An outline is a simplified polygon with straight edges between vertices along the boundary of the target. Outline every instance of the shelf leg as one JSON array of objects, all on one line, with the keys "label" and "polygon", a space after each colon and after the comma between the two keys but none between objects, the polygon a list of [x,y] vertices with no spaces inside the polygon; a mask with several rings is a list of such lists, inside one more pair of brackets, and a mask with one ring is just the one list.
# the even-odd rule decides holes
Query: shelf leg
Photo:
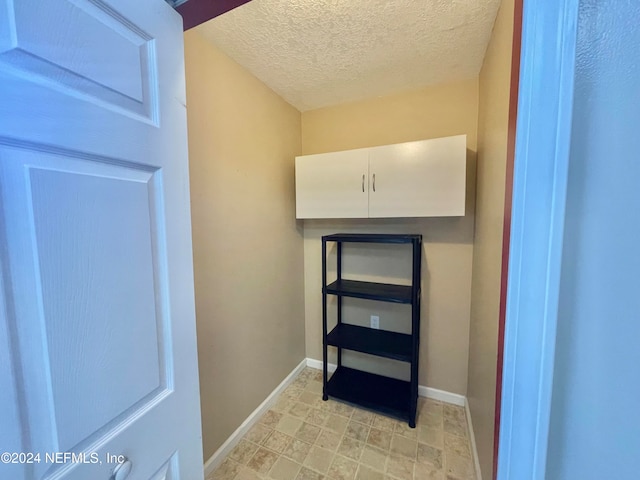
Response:
[{"label": "shelf leg", "polygon": [[414,429],[416,425],[416,419],[418,395],[418,374],[419,352],[420,326],[420,311],[421,281],[421,262],[422,248],[421,241],[414,241],[412,246],[413,250],[412,281],[412,335],[413,341],[411,369],[411,383],[410,387],[411,391],[409,410],[409,426]]},{"label": "shelf leg", "polygon": [[327,311],[326,304],[327,300],[326,287],[327,283],[326,264],[326,242],[323,238],[322,245],[322,315],[323,337],[323,400],[328,401],[327,388],[328,377],[327,366]]}]

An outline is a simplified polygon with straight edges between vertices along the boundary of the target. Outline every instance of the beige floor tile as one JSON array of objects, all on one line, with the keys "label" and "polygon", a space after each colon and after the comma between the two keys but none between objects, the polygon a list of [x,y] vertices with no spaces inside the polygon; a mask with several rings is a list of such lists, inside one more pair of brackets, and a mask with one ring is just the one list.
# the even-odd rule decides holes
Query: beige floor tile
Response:
[{"label": "beige floor tile", "polygon": [[384,480],[384,473],[376,471],[364,465],[360,465],[356,474],[356,480]]},{"label": "beige floor tile", "polygon": [[473,464],[471,459],[454,454],[445,453],[445,472],[447,476],[453,477],[457,480],[474,480],[475,477]]},{"label": "beige floor tile", "polygon": [[239,463],[239,464],[246,465],[258,449],[258,445],[251,442],[245,440],[241,440],[234,448],[229,455],[229,458]]},{"label": "beige floor tile", "polygon": [[349,419],[343,416],[341,416],[333,412],[326,421],[325,424],[325,428],[335,432],[342,435],[345,431],[349,421]]},{"label": "beige floor tile", "polygon": [[294,438],[278,431],[273,431],[264,441],[263,439],[262,445],[267,448],[278,453],[283,453],[291,441]]},{"label": "beige floor tile", "polygon": [[342,416],[348,417],[350,418],[353,413],[355,409],[350,405],[340,402],[333,402],[331,409],[332,412]]},{"label": "beige floor tile", "polygon": [[256,472],[245,466],[242,466],[240,470],[234,478],[233,480],[262,480],[264,477],[259,476]]},{"label": "beige floor tile", "polygon": [[283,391],[282,396],[289,399],[297,400],[301,393],[304,392],[304,388],[306,384],[292,384]]},{"label": "beige floor tile", "polygon": [[298,399],[299,401],[311,406],[314,406],[318,404],[318,402],[322,401],[321,396],[320,394],[304,390],[300,395]]},{"label": "beige floor tile", "polygon": [[416,463],[414,467],[414,480],[444,480],[444,473],[442,469],[437,469],[433,466],[417,463]]},{"label": "beige floor tile", "polygon": [[324,411],[331,413],[331,408],[334,406],[332,405],[336,402],[332,399],[330,397],[327,401],[323,400],[314,408],[318,408]]},{"label": "beige floor tile", "polygon": [[258,473],[265,474],[269,471],[278,458],[279,456],[275,453],[263,447],[260,447],[248,463],[247,466]]},{"label": "beige floor tile", "polygon": [[393,432],[398,421],[381,415],[375,414],[372,422],[372,426],[377,429],[386,431]]},{"label": "beige floor tile", "polygon": [[322,370],[309,367],[305,367],[302,372],[301,371],[300,377],[307,379],[311,379],[311,380],[315,379],[315,378],[318,373],[322,374]]},{"label": "beige floor tile", "polygon": [[356,439],[362,441],[366,441],[369,432],[370,426],[355,421],[351,419],[348,424],[345,433],[345,435]]},{"label": "beige floor tile", "polygon": [[374,417],[374,413],[361,409],[355,409],[352,415],[351,420],[367,425],[370,425],[373,421]]},{"label": "beige floor tile", "polygon": [[338,449],[339,454],[357,461],[359,460],[363,450],[365,443],[345,435],[342,440]]},{"label": "beige floor tile", "polygon": [[418,430],[417,425],[415,428],[411,428],[407,423],[404,422],[396,424],[394,430],[394,434],[398,434],[411,439],[417,440],[418,436]]},{"label": "beige floor tile", "polygon": [[245,435],[244,439],[252,442],[258,444],[260,443],[271,433],[272,429],[262,424],[258,423]]},{"label": "beige floor tile", "polygon": [[308,443],[314,443],[320,433],[321,429],[317,426],[304,422],[295,434],[295,437],[299,439]]},{"label": "beige floor tile", "polygon": [[328,477],[333,480],[354,480],[357,470],[358,464],[354,461],[345,457],[336,454],[333,461],[328,473]]},{"label": "beige floor tile", "polygon": [[425,425],[432,428],[443,429],[443,416],[438,414],[424,413],[419,413],[416,423],[420,425]]},{"label": "beige floor tile", "polygon": [[331,414],[327,411],[322,410],[317,408],[310,408],[305,420],[309,423],[319,426],[323,426]]},{"label": "beige floor tile", "polygon": [[305,403],[299,401],[294,403],[293,404],[288,413],[293,416],[302,419],[306,418],[307,415],[311,408],[311,406]]},{"label": "beige floor tile", "polygon": [[303,466],[298,474],[296,478],[296,480],[324,480],[325,476],[308,468]]},{"label": "beige floor tile", "polygon": [[280,420],[282,418],[283,414],[273,410],[269,410],[263,415],[258,422],[270,428],[274,428]]},{"label": "beige floor tile", "polygon": [[287,413],[292,406],[295,402],[295,401],[285,397],[280,396],[272,408],[272,410],[276,411],[280,413]]},{"label": "beige floor tile", "polygon": [[335,456],[334,452],[316,446],[312,447],[303,464],[305,466],[322,474],[327,474]]},{"label": "beige floor tile", "polygon": [[387,452],[368,445],[365,445],[360,459],[360,463],[379,471],[384,472],[387,458]]},{"label": "beige floor tile", "polygon": [[306,385],[308,381],[308,379],[307,378],[297,377],[291,384],[291,386],[304,388]]},{"label": "beige floor tile", "polygon": [[413,480],[414,467],[415,463],[408,459],[400,456],[390,455],[387,461],[386,469],[386,473],[400,480]]},{"label": "beige floor tile", "polygon": [[394,434],[391,441],[390,450],[391,454],[401,455],[410,459],[410,460],[415,461],[416,457],[416,453],[418,444],[417,440],[415,440],[401,436],[401,435]]},{"label": "beige floor tile", "polygon": [[468,438],[450,434],[448,433],[444,433],[444,448],[445,452],[450,453],[456,454],[464,457],[471,458],[471,456]]},{"label": "beige floor tile", "polygon": [[277,460],[271,469],[268,476],[274,480],[294,480],[301,468],[301,465],[281,456]]},{"label": "beige floor tile", "polygon": [[213,473],[210,477],[213,480],[232,480],[241,469],[241,465],[231,459],[227,458],[221,464]]},{"label": "beige floor tile", "polygon": [[419,410],[421,413],[441,415],[443,414],[443,403],[432,399],[425,399],[425,400],[420,407]]},{"label": "beige floor tile", "polygon": [[445,418],[449,418],[460,421],[466,422],[466,418],[464,408],[459,406],[444,404],[443,407],[443,415]]},{"label": "beige floor tile", "polygon": [[312,445],[295,438],[293,438],[283,453],[284,456],[302,464],[311,449]]},{"label": "beige floor tile", "polygon": [[417,425],[418,434],[418,438],[419,442],[428,444],[436,447],[441,449],[444,447],[443,436],[443,430],[438,428],[433,428],[426,425]]},{"label": "beige floor tile", "polygon": [[302,425],[303,420],[287,414],[283,416],[275,426],[275,430],[276,430],[289,435],[294,435]]},{"label": "beige floor tile", "polygon": [[466,436],[467,426],[466,421],[449,417],[444,417],[443,426],[444,432],[460,436]]},{"label": "beige floor tile", "polygon": [[317,371],[320,371],[317,369],[311,368],[307,366],[302,370],[297,378],[300,379],[308,379],[314,377]]},{"label": "beige floor tile", "polygon": [[391,442],[392,434],[391,432],[385,431],[372,427],[369,432],[366,443],[370,445],[381,449],[386,451],[389,450]]},{"label": "beige floor tile", "polygon": [[306,385],[305,390],[309,391],[313,393],[321,395],[322,394],[323,386],[321,382],[315,381],[311,381]]},{"label": "beige floor tile", "polygon": [[443,465],[443,454],[441,450],[431,446],[425,444],[419,443],[417,450],[417,463],[426,464],[433,466],[437,469],[441,469]]},{"label": "beige floor tile", "polygon": [[321,447],[332,451],[336,451],[340,443],[342,436],[336,433],[326,429],[322,429],[317,439],[316,440],[315,444]]}]

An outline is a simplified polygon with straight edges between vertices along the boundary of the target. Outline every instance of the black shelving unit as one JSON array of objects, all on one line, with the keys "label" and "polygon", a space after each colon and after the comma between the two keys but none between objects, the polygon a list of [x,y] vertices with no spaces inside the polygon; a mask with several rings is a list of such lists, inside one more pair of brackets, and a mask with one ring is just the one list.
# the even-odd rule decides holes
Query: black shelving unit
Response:
[{"label": "black shelving unit", "polygon": [[[393,416],[407,421],[410,427],[415,428],[418,391],[418,371],[420,324],[421,235],[371,234],[334,234],[322,237],[323,353],[323,400],[333,397]],[[342,248],[344,243],[412,244],[412,281],[410,286],[342,279]],[[349,297],[411,305],[411,335],[353,325],[343,322],[342,307],[342,297]],[[342,349],[350,350],[409,363],[411,372],[409,382],[342,366]],[[337,246],[337,280],[327,285],[327,242],[335,242]],[[337,324],[329,333],[327,322],[327,295],[337,296]],[[327,360],[328,346],[337,347],[337,370],[328,378]]]}]

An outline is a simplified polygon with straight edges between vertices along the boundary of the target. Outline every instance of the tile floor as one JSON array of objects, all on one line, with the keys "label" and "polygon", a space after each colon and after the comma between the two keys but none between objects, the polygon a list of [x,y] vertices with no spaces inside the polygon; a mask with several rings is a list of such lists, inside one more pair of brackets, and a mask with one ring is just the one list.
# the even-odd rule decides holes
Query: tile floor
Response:
[{"label": "tile floor", "polygon": [[276,403],[245,436],[207,480],[475,480],[464,408],[420,397],[417,427],[413,430],[405,423],[333,400],[322,401],[321,371],[305,368],[292,384],[280,395]]}]

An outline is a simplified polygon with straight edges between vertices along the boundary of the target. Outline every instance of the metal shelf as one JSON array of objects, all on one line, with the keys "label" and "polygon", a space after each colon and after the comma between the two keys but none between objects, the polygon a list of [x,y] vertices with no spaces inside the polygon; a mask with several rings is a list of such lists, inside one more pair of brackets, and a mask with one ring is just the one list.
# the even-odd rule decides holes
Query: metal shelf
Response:
[{"label": "metal shelf", "polygon": [[[323,400],[331,396],[406,420],[411,427],[415,427],[418,391],[418,373],[420,322],[420,296],[422,235],[401,234],[340,234],[322,236],[322,279],[323,361]],[[342,279],[342,243],[412,244],[412,266],[411,285],[402,285]],[[411,334],[404,334],[352,325],[343,322],[342,297],[350,297],[411,305]],[[352,350],[385,358],[407,362],[410,366],[410,381],[402,381],[342,366],[342,349]],[[327,285],[327,242],[337,242],[337,280]],[[337,295],[337,324],[330,333],[327,324],[327,295]],[[337,347],[337,371],[328,380],[327,359],[329,345]]]},{"label": "metal shelf", "polygon": [[411,389],[410,382],[395,379],[345,367],[339,367],[334,373],[328,382],[326,388],[327,394],[332,397],[352,403],[390,415],[406,421],[411,421],[412,416],[410,407]]},{"label": "metal shelf", "polygon": [[380,243],[403,244],[421,241],[421,235],[411,234],[358,234],[339,233],[321,237],[327,241],[361,243]]},{"label": "metal shelf", "polygon": [[327,336],[327,342],[329,345],[406,362],[411,362],[412,344],[412,336],[410,335],[341,323],[334,328]]},{"label": "metal shelf", "polygon": [[412,301],[412,295],[413,291],[411,286],[406,286],[390,284],[348,280],[337,280],[326,287],[326,293],[334,295],[374,300],[397,303],[410,304]]}]

